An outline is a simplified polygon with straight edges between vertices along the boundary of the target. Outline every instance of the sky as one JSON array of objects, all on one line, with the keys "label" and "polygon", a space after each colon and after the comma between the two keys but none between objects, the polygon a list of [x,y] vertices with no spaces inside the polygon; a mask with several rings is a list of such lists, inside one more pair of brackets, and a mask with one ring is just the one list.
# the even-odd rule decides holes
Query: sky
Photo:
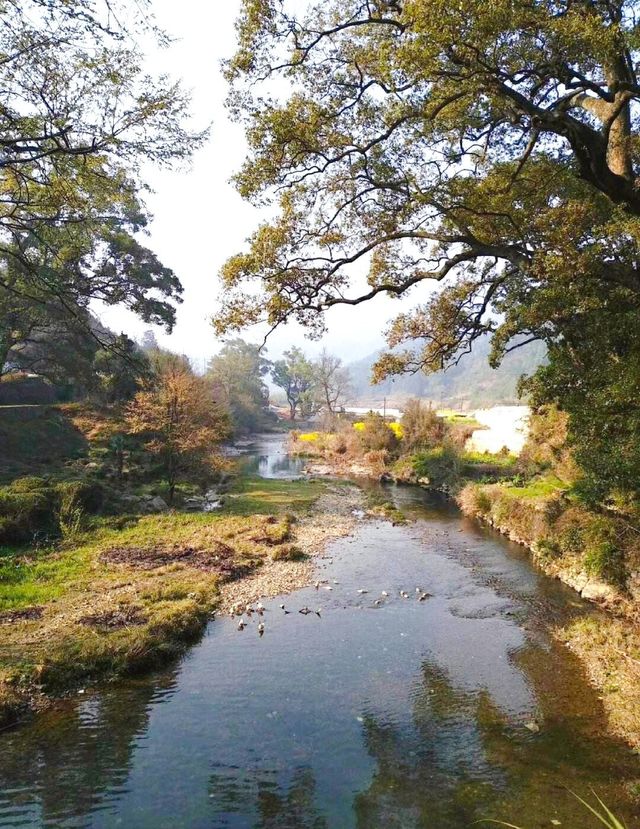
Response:
[{"label": "sky", "polygon": [[[165,72],[183,80],[184,86],[192,91],[194,126],[199,129],[211,123],[211,136],[206,146],[197,153],[189,170],[161,171],[149,168],[146,177],[153,191],[145,200],[154,218],[144,243],[156,252],[164,264],[174,270],[184,286],[184,301],[178,309],[177,323],[171,336],[166,336],[161,328],[153,330],[161,345],[189,356],[196,370],[201,370],[210,356],[219,350],[221,343],[215,338],[210,320],[217,307],[220,290],[217,272],[228,257],[242,250],[248,237],[261,220],[261,212],[242,200],[229,180],[245,159],[246,147],[242,128],[228,120],[224,105],[227,90],[219,62],[234,53],[234,23],[239,11],[240,0],[227,0],[223,3],[205,3],[200,0],[153,0],[152,5],[158,24],[176,40],[169,48],[148,53],[148,65],[152,72]],[[344,307],[332,309],[327,316],[328,334],[320,343],[304,340],[304,332],[295,324],[277,331],[267,343],[268,357],[275,358],[294,342],[313,355],[324,345],[348,362],[367,355],[383,345],[383,333],[387,323],[408,302],[384,297],[354,308]],[[124,331],[138,339],[149,326],[123,308],[99,308],[98,313],[102,321],[118,333]],[[249,341],[262,342],[262,332],[250,329],[242,335]]]}]

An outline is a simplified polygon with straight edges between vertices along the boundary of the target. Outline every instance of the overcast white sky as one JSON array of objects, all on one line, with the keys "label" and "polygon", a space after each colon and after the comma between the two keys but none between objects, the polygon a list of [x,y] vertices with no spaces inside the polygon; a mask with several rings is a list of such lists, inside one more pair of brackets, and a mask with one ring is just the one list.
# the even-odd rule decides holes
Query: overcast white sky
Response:
[{"label": "overcast white sky", "polygon": [[[152,0],[157,22],[177,40],[170,48],[149,56],[152,71],[165,71],[183,80],[185,86],[192,90],[196,127],[212,123],[211,141],[197,155],[189,172],[150,171],[148,178],[155,192],[146,199],[154,217],[150,237],[146,242],[179,277],[184,287],[184,301],[178,311],[177,324],[171,337],[156,329],[159,342],[170,349],[187,354],[198,370],[219,347],[210,324],[220,291],[217,275],[221,265],[229,256],[241,250],[245,241],[260,220],[260,213],[241,199],[229,182],[230,177],[240,166],[246,152],[242,128],[229,122],[223,105],[227,88],[220,70],[220,61],[234,50],[234,24],[241,0],[227,0],[223,3],[205,3],[200,0]],[[397,300],[381,297],[360,307],[334,309],[328,318],[329,334],[323,342],[347,362],[364,356],[382,345],[382,335],[387,321],[399,311],[401,306]],[[147,326],[130,313],[118,308],[100,309],[99,317],[110,327],[138,338]],[[303,340],[303,333],[295,326],[290,326],[273,336],[268,345],[269,356],[274,357],[295,341],[311,353],[317,351],[320,345]],[[257,342],[261,340],[260,331],[246,332],[245,339]]]}]

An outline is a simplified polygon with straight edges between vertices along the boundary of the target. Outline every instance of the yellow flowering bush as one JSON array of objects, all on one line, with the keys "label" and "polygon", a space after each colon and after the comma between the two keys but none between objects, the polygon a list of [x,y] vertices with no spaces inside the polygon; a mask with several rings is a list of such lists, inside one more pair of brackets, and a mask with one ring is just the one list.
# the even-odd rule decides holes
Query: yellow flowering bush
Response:
[{"label": "yellow flowering bush", "polygon": [[[402,424],[398,422],[394,422],[386,424],[394,433],[397,438],[400,439],[403,437],[403,433]],[[361,421],[353,423],[353,427],[356,431],[361,432],[365,429],[365,423]]]}]

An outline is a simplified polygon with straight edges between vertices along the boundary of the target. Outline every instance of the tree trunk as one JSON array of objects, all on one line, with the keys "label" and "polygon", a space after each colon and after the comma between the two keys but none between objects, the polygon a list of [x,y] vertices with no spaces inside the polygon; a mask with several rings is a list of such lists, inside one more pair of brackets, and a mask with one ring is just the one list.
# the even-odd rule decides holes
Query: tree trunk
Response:
[{"label": "tree trunk", "polygon": [[630,181],[633,179],[633,169],[630,155],[629,140],[631,132],[631,123],[629,103],[627,101],[622,107],[621,111],[610,127],[607,154],[607,163],[612,172],[625,178]]}]

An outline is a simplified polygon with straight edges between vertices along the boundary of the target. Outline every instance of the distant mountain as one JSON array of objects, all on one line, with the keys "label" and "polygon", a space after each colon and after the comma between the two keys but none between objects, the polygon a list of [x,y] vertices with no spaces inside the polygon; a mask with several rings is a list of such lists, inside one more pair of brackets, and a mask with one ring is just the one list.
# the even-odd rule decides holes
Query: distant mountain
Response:
[{"label": "distant mountain", "polygon": [[488,362],[490,343],[488,336],[477,341],[471,354],[465,355],[458,365],[433,375],[401,375],[374,386],[370,384],[372,366],[381,352],[374,353],[348,366],[352,377],[353,401],[367,404],[381,403],[385,396],[389,405],[411,397],[417,397],[429,400],[438,407],[449,407],[463,410],[501,404],[515,404],[519,402],[516,391],[517,382],[521,376],[531,374],[545,359],[545,346],[541,343],[532,343],[516,350],[507,355],[498,369],[491,369]]}]

